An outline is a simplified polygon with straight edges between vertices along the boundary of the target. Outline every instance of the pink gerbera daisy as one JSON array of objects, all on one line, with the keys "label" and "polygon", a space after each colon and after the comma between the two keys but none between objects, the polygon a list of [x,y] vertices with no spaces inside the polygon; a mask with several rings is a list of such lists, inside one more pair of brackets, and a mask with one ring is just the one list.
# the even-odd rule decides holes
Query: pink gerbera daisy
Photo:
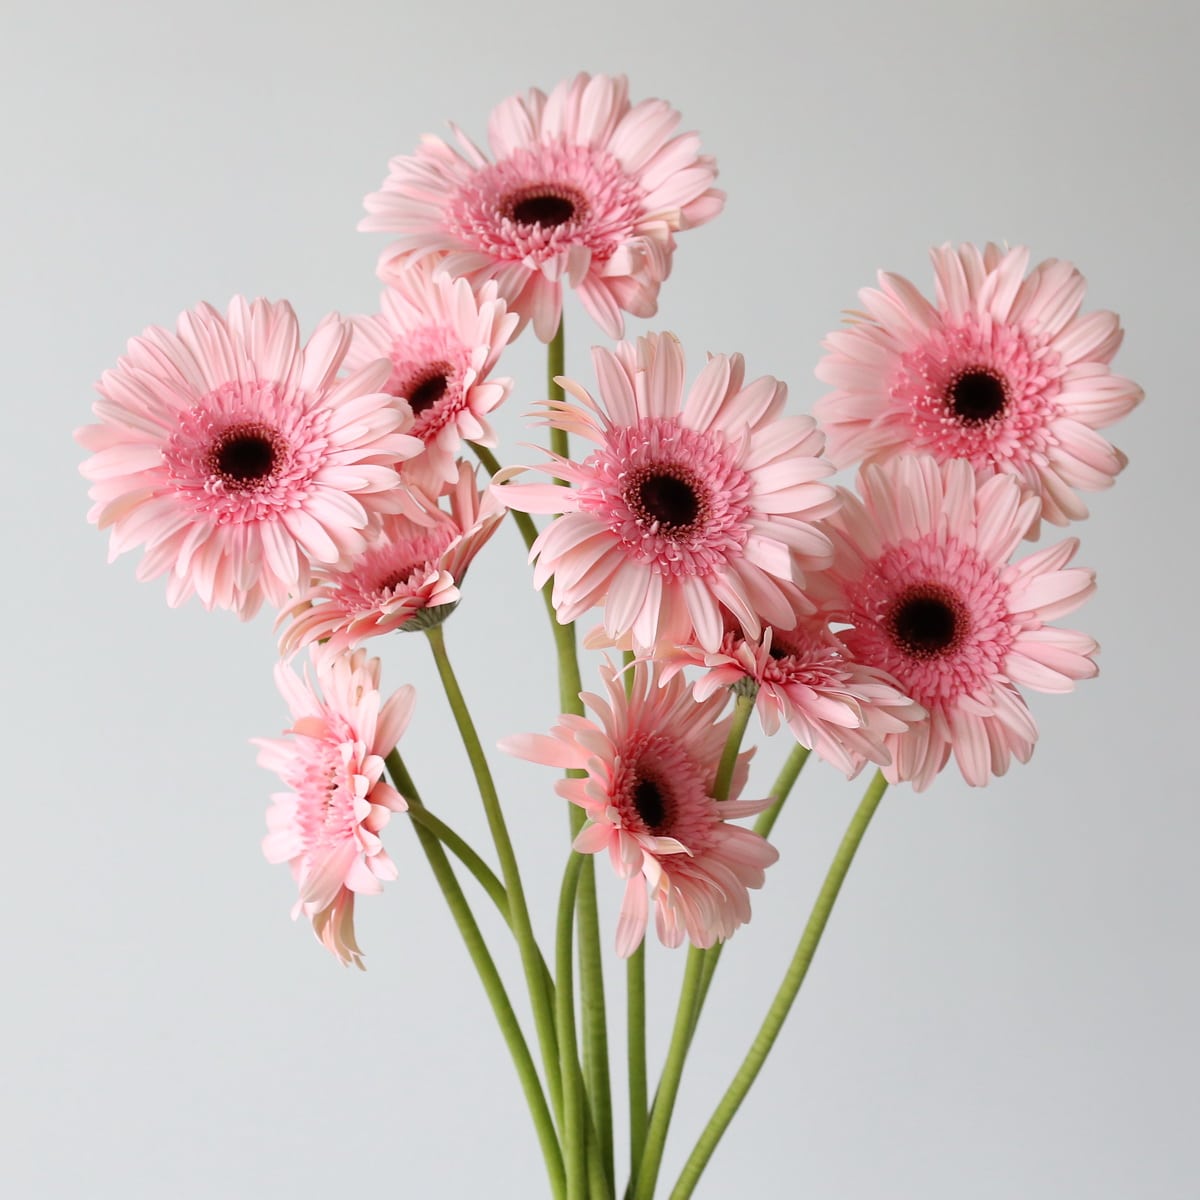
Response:
[{"label": "pink gerbera daisy", "polygon": [[814,411],[827,432],[829,456],[840,466],[882,460],[902,452],[930,452],[941,462],[956,458],[969,459],[981,480],[996,472],[1012,474],[1042,500],[1036,515],[1058,525],[1087,516],[1087,508],[1072,489],[1096,490],[1110,486],[1126,458],[1095,432],[1128,413],[1143,398],[1141,389],[1108,369],[1123,336],[1117,315],[1104,311],[1080,314],[1086,282],[1072,264],[1052,259],[1040,263],[1026,276],[1029,250],[946,246],[933,250],[937,305],[930,304],[905,278],[880,272],[880,290],[864,289],[859,296],[866,312],[856,314],[849,328],[830,334],[816,375],[836,389],[817,403]]},{"label": "pink gerbera daisy", "polygon": [[659,287],[670,271],[675,232],[702,224],[719,213],[725,197],[711,186],[717,173],[713,158],[700,154],[695,134],[674,135],[680,115],[660,99],[630,105],[626,78],[581,74],[545,94],[536,89],[505,101],[494,110],[488,123],[492,162],[456,127],[457,149],[428,135],[414,156],[393,158],[381,191],[369,195],[360,229],[401,235],[380,261],[380,276],[389,282],[414,259],[435,253],[451,275],[498,282],[501,295],[544,342],[553,338],[560,322],[562,281],[566,277],[608,337],[623,336],[623,310],[644,318],[655,314]]},{"label": "pink gerbera daisy", "polygon": [[291,620],[280,641],[280,652],[288,657],[310,642],[327,640],[331,649],[350,649],[366,638],[405,628],[425,628],[445,617],[460,600],[459,587],[473,558],[491,537],[506,511],[490,493],[479,494],[471,467],[460,462],[457,480],[449,494],[449,513],[427,498],[416,514],[385,517],[381,530],[362,554],[343,567],[315,569],[313,585],[299,595],[280,615],[280,623]]},{"label": "pink gerbera daisy", "polygon": [[458,475],[457,458],[463,439],[494,447],[496,438],[485,417],[509,395],[512,379],[487,379],[519,320],[496,296],[496,284],[484,284],[476,297],[467,281],[436,274],[428,261],[397,274],[381,299],[381,314],[353,319],[354,335],[345,365],[353,370],[382,357],[390,360],[393,369],[384,390],[407,400],[415,419],[410,432],[424,444],[424,452],[404,464],[403,477],[428,492],[436,493],[443,483],[454,483]]},{"label": "pink gerbera daisy", "polygon": [[282,606],[290,590],[307,581],[310,562],[330,563],[365,547],[363,532],[380,512],[395,511],[402,503],[397,464],[422,450],[422,443],[404,432],[413,422],[407,405],[380,391],[387,377],[387,363],[373,363],[339,381],[336,377],[350,341],[350,325],[331,314],[302,349],[295,315],[288,303],[233,298],[226,318],[205,303],[180,317],[175,335],[155,326],[130,341],[127,355],[101,377],[94,411],[102,423],[81,428],[75,438],[94,454],[80,468],[92,482],[90,520],[101,528],[112,527],[111,557],[142,543],[147,547],[137,573],[144,580],[168,571],[167,602],[176,606],[195,591],[207,608],[226,607],[249,619],[265,600]]},{"label": "pink gerbera daisy", "polygon": [[859,484],[862,500],[847,494],[841,511],[828,522],[836,550],[835,564],[812,583],[830,620],[848,626],[839,636],[854,659],[886,672],[930,714],[925,721],[884,737],[893,762],[884,771],[890,781],[911,780],[917,790],[925,789],[953,753],[968,784],[980,786],[1006,770],[1011,756],[1027,762],[1038,734],[1035,723],[1015,685],[1024,684],[1044,692],[1067,692],[1077,680],[1094,676],[1096,643],[1087,635],[1045,624],[1078,608],[1095,588],[1092,571],[1066,567],[1079,543],[1073,538],[1010,563],[1039,503],[1009,475],[993,475],[981,483],[964,459],[940,465],[928,455],[901,457],[861,470]]},{"label": "pink gerbera daisy", "polygon": [[797,740],[852,778],[869,761],[885,765],[890,758],[883,746],[884,735],[901,733],[925,716],[924,710],[897,689],[890,675],[852,658],[835,633],[822,620],[799,613],[795,628],[783,631],[767,627],[760,638],[748,639],[740,628],[728,621],[722,645],[713,653],[693,644],[663,649],[661,659],[667,677],[689,665],[708,669],[693,687],[699,701],[730,687],[751,689],[764,734],[774,735],[783,721]]},{"label": "pink gerbera daisy", "polygon": [[579,769],[586,777],[561,780],[555,790],[587,813],[588,821],[573,844],[581,854],[608,850],[615,871],[627,881],[616,937],[617,953],[628,957],[642,941],[648,921],[649,897],[655,901],[657,934],[664,944],[677,947],[686,935],[696,946],[707,947],[727,938],[751,917],[748,889],[762,887],[765,869],[779,854],[763,837],[728,821],[762,812],[771,801],[737,801],[747,775],[750,750],[739,755],[728,800],[717,801],[712,794],[715,773],[732,719],[716,720],[727,699],[723,694],[697,703],[681,675],[660,686],[656,667],[635,663],[629,695],[621,677],[608,663],[601,668],[607,698],[585,693],[582,698],[598,720],[564,715],[548,735],[516,735],[503,740],[500,747],[520,757],[550,766]]},{"label": "pink gerbera daisy", "polygon": [[407,684],[381,704],[379,659],[367,659],[365,650],[343,655],[323,648],[312,654],[318,688],[306,672],[303,682],[284,664],[276,664],[276,680],[295,721],[284,739],[252,739],[259,748],[258,764],[278,774],[290,791],[273,796],[262,850],[270,863],[289,862],[300,893],[292,916],[308,915],[319,940],[343,963],[363,966],[353,927],[355,894],[382,892],[382,881],[396,879],[397,872],[378,835],[393,813],[407,810],[406,800],[384,779],[384,758],[395,746],[409,723],[416,691]]},{"label": "pink gerbera daisy", "polygon": [[560,622],[570,622],[593,606],[604,604],[604,632],[615,641],[631,634],[635,648],[646,651],[660,641],[690,642],[716,651],[724,635],[723,611],[731,612],[751,636],[758,636],[762,622],[789,629],[803,605],[803,570],[823,567],[830,559],[830,541],[811,523],[836,509],[836,492],[820,481],[834,470],[821,455],[823,439],[809,416],[781,417],[787,386],[766,375],[746,385],[742,355],[711,356],[685,398],[683,350],[674,335],[663,334],[592,351],[603,407],[571,380],[560,381],[575,401],[546,402],[547,424],[579,435],[599,446],[579,464],[557,456],[539,469],[577,486],[570,490],[550,484],[506,485],[499,492],[510,507],[529,512],[562,513],[536,540],[535,586],[554,576],[553,600]]}]

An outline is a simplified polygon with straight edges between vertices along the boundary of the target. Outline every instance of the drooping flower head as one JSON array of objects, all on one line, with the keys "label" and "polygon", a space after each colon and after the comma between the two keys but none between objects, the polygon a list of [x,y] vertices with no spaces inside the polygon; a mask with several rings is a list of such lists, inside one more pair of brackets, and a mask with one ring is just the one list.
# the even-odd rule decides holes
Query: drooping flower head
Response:
[{"label": "drooping flower head", "polygon": [[594,854],[607,849],[615,872],[627,881],[616,937],[617,953],[628,957],[643,940],[653,898],[658,936],[666,946],[678,946],[686,935],[696,946],[707,947],[727,938],[751,917],[748,889],[762,887],[765,869],[778,858],[777,850],[756,833],[728,822],[763,811],[771,802],[736,800],[745,782],[751,750],[740,754],[727,801],[713,797],[714,778],[732,719],[717,719],[728,698],[722,694],[697,703],[681,675],[660,686],[657,669],[641,661],[633,666],[633,684],[627,697],[624,681],[609,664],[601,668],[606,695],[581,694],[596,720],[564,715],[548,735],[515,735],[500,742],[504,750],[534,762],[586,772],[586,777],[558,781],[557,792],[584,810],[589,820],[573,843],[577,852]]},{"label": "drooping flower head", "polygon": [[494,447],[496,438],[485,417],[509,395],[513,380],[488,378],[518,321],[496,297],[496,284],[485,283],[476,297],[467,281],[437,274],[428,260],[397,274],[381,299],[380,314],[352,319],[354,334],[345,365],[352,370],[386,357],[393,366],[384,390],[407,401],[415,417],[410,433],[422,441],[424,451],[404,464],[403,477],[428,492],[436,493],[444,483],[454,483],[458,475],[457,459],[463,439]]},{"label": "drooping flower head", "polygon": [[1097,490],[1110,486],[1126,458],[1095,432],[1128,413],[1142,399],[1142,390],[1108,368],[1123,338],[1117,315],[1106,311],[1080,313],[1086,281],[1071,264],[1051,258],[1027,273],[1028,249],[945,245],[932,251],[937,301],[931,305],[906,278],[880,272],[880,288],[860,291],[862,308],[848,328],[830,334],[816,375],[835,389],[813,409],[828,435],[828,455],[840,466],[879,461],[904,452],[930,452],[941,462],[964,457],[975,467],[980,481],[997,472],[1013,475],[1042,501],[1037,516],[1059,525],[1085,517],[1088,511],[1074,489]]},{"label": "drooping flower head", "polygon": [[1016,684],[1050,692],[1069,692],[1077,680],[1094,676],[1096,643],[1086,635],[1046,624],[1078,608],[1095,588],[1093,571],[1066,567],[1079,543],[1072,538],[1010,563],[1039,503],[1009,475],[993,475],[980,484],[967,460],[940,465],[927,456],[903,456],[861,470],[859,482],[862,499],[847,494],[840,512],[827,523],[837,552],[832,568],[814,580],[813,589],[831,623],[848,625],[838,635],[854,659],[888,673],[929,714],[926,720],[884,737],[893,762],[883,770],[890,782],[911,780],[918,791],[928,786],[953,752],[965,780],[976,787],[1005,772],[1011,756],[1027,762],[1037,737],[1036,725]]},{"label": "drooping flower head", "polygon": [[350,339],[350,326],[335,315],[326,318],[303,348],[295,315],[288,303],[233,298],[226,318],[205,303],[180,317],[175,334],[153,326],[129,343],[127,355],[101,377],[94,411],[101,423],[78,429],[76,439],[93,454],[80,468],[92,482],[90,520],[102,529],[111,527],[110,558],[142,543],[147,549],[136,574],[143,580],[168,572],[167,601],[174,607],[196,592],[207,608],[228,608],[249,619],[265,600],[278,607],[307,577],[310,563],[330,563],[365,547],[363,532],[380,512],[395,511],[402,502],[397,464],[421,451],[422,443],[404,432],[413,422],[407,405],[382,392],[388,365],[379,361],[337,380]]},{"label": "drooping flower head", "polygon": [[383,881],[396,879],[396,867],[383,848],[380,833],[392,813],[407,810],[406,800],[384,779],[384,758],[395,746],[409,723],[416,691],[408,684],[381,703],[379,659],[368,659],[364,650],[340,654],[321,647],[312,653],[315,683],[307,670],[302,682],[288,666],[278,663],[274,674],[295,722],[282,739],[252,739],[259,747],[258,764],[278,774],[289,792],[273,795],[262,849],[269,863],[289,862],[300,893],[292,915],[310,917],[317,938],[344,964],[363,965],[353,926],[355,895],[381,893]]},{"label": "drooping flower head", "polygon": [[560,622],[570,622],[594,606],[603,605],[605,633],[615,641],[631,634],[634,647],[645,651],[661,641],[692,642],[716,651],[724,635],[723,611],[731,613],[752,637],[759,634],[763,622],[790,629],[804,606],[803,572],[829,563],[830,541],[812,523],[836,508],[836,492],[821,481],[834,467],[821,457],[822,437],[809,416],[781,416],[787,387],[768,375],[746,384],[742,355],[711,356],[685,397],[683,350],[674,335],[662,333],[592,352],[602,404],[570,380],[561,381],[571,398],[546,404],[546,423],[586,439],[598,447],[579,463],[555,456],[539,469],[576,486],[569,490],[552,484],[505,484],[498,492],[510,507],[529,512],[560,513],[534,543],[536,587],[554,576],[553,600]]},{"label": "drooping flower head", "polygon": [[707,668],[693,686],[696,699],[701,701],[731,686],[752,688],[763,732],[773,736],[784,722],[796,740],[852,778],[869,761],[885,765],[890,757],[883,744],[885,734],[905,733],[910,723],[923,719],[924,710],[896,688],[894,680],[884,672],[852,658],[838,637],[822,619],[798,612],[795,628],[780,631],[767,626],[759,638],[747,638],[743,630],[729,620],[719,649],[711,653],[696,645],[663,647],[657,652],[666,678],[688,666]]},{"label": "drooping flower head", "polygon": [[488,129],[492,161],[455,127],[456,148],[428,135],[414,156],[392,158],[382,190],[366,197],[367,215],[358,228],[401,235],[380,261],[380,276],[390,282],[415,259],[437,254],[446,272],[478,283],[494,278],[502,296],[524,322],[532,319],[538,338],[549,342],[559,326],[564,278],[578,291],[583,304],[611,339],[623,336],[623,311],[645,318],[656,313],[658,289],[671,268],[675,232],[704,223],[719,213],[725,197],[711,186],[717,173],[713,158],[700,154],[697,135],[674,133],[681,117],[666,102],[652,99],[631,106],[626,78],[581,74],[545,94],[537,89],[505,101],[492,112]]},{"label": "drooping flower head", "polygon": [[456,605],[468,566],[502,521],[506,510],[491,493],[479,494],[471,466],[461,461],[455,485],[447,490],[449,512],[415,490],[410,497],[420,505],[412,513],[388,516],[366,550],[344,566],[314,569],[312,586],[298,595],[280,615],[280,623],[290,622],[281,637],[280,652],[288,657],[309,643],[327,640],[330,649],[349,649],[369,637],[423,624],[447,613],[446,606]]}]

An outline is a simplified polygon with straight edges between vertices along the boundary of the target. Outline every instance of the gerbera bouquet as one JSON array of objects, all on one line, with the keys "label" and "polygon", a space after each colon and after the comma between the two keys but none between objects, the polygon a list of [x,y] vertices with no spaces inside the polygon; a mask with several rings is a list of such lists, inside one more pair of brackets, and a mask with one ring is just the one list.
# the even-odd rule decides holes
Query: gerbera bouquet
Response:
[{"label": "gerbera bouquet", "polygon": [[[653,1197],[682,1071],[724,943],[751,918],[751,899],[780,855],[768,835],[811,753],[849,778],[874,769],[757,1036],[669,1194],[687,1197],[766,1057],[803,980],[857,846],[889,784],[928,788],[952,758],[973,787],[1030,758],[1038,735],[1020,688],[1063,693],[1096,673],[1094,640],[1060,625],[1094,590],[1093,572],[1073,565],[1076,538],[1021,550],[1043,531],[1087,516],[1079,492],[1110,486],[1125,459],[1097,433],[1139,403],[1140,388],[1110,370],[1122,333],[1112,312],[1082,312],[1084,280],[1072,265],[990,245],[934,249],[934,297],[887,273],[828,341],[816,374],[832,388],[809,416],[788,412],[786,384],[726,352],[691,361],[673,332],[622,341],[625,314],[654,317],[680,234],[720,214],[715,165],[663,100],[630,101],[625,79],[586,75],[501,103],[488,123],[489,156],[458,130],[394,160],[360,227],[395,236],[380,260],[380,312],[348,320],[331,313],[305,342],[288,303],[235,298],[224,313],[204,304],[180,317],[175,332],[150,327],[100,380],[95,423],[80,430],[96,526],[111,529],[112,555],[142,545],[139,578],[165,575],[170,605],[191,597],[249,619],[266,603],[277,612],[278,683],[292,720],[282,737],[257,739],[260,763],[283,781],[267,812],[266,859],[291,866],[300,914],[340,963],[364,965],[354,926],[355,902],[396,877],[397,826],[409,820],[490,999],[532,1115],[554,1197]],[[530,788],[567,801],[570,825],[552,955],[538,944],[499,793],[446,649],[445,625],[468,590],[467,569],[507,518],[519,529],[545,602],[559,673],[561,714],[548,733],[511,732],[500,749],[564,774],[531,774]],[[486,813],[495,867],[453,828],[455,803],[427,779],[423,800],[401,754],[416,695],[409,684],[384,694],[377,636],[422,633],[431,647]],[[628,966],[629,1183],[617,1179],[594,856],[603,850],[624,887],[610,942]],[[488,416],[519,388],[498,373],[504,349],[528,324],[549,349],[548,389],[524,393],[549,443],[533,462],[502,462]],[[644,959],[650,917],[665,947],[689,945],[677,1013],[656,1091],[648,1089]],[[523,1030],[459,879],[464,872],[502,915],[519,949],[535,1035]],[[564,370],[563,287],[573,289],[606,338],[581,379]],[[775,782],[751,786],[746,733],[755,715],[762,731],[793,743]],[[605,653],[590,687],[581,676],[575,624],[592,614],[585,645]],[[833,485],[835,470],[858,466],[857,491]]]}]

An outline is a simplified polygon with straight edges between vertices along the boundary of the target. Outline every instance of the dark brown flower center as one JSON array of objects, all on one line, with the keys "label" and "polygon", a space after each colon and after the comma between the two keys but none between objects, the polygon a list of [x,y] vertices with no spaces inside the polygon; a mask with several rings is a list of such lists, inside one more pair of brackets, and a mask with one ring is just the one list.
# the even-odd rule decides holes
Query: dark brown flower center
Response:
[{"label": "dark brown flower center", "polygon": [[577,218],[586,207],[583,197],[573,189],[553,184],[541,184],[520,189],[509,194],[501,204],[502,214],[517,224],[547,228],[555,228]]},{"label": "dark brown flower center", "polygon": [[448,363],[440,362],[430,366],[406,385],[403,393],[408,401],[414,416],[418,416],[435,406],[446,394],[452,369]]},{"label": "dark brown flower center", "polygon": [[667,815],[667,803],[658,783],[650,778],[639,778],[634,786],[632,797],[634,807],[639,817],[651,833],[657,834],[663,826]]},{"label": "dark brown flower center", "polygon": [[919,659],[933,658],[950,652],[960,644],[968,626],[967,613],[960,599],[950,589],[934,584],[922,584],[910,588],[894,605],[888,617],[888,624],[893,640],[906,654]]},{"label": "dark brown flower center", "polygon": [[656,473],[648,475],[641,480],[637,489],[638,506],[650,520],[656,522],[665,530],[677,530],[691,525],[699,515],[701,502],[691,481],[669,473]]},{"label": "dark brown flower center", "polygon": [[393,592],[398,588],[408,583],[414,573],[419,568],[428,564],[414,561],[406,564],[392,571],[377,587],[380,592],[389,593]]},{"label": "dark brown flower center", "polygon": [[994,371],[983,368],[971,368],[957,375],[948,389],[947,398],[950,407],[959,420],[968,425],[981,424],[999,415],[1005,409],[1008,398],[1007,389],[1004,379]]},{"label": "dark brown flower center", "polygon": [[223,433],[210,453],[210,470],[224,481],[227,487],[239,490],[250,488],[270,475],[276,467],[281,450],[279,435],[266,425],[243,425],[230,428]]}]

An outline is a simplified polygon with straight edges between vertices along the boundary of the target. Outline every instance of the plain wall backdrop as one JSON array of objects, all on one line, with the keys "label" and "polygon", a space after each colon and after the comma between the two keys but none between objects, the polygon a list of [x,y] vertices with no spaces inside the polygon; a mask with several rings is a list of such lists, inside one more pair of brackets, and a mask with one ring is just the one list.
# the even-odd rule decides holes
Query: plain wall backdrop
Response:
[{"label": "plain wall backdrop", "polygon": [[[1128,334],[1115,368],[1145,386],[1146,403],[1111,434],[1131,465],[1075,532],[1100,590],[1069,622],[1101,640],[1101,675],[1070,696],[1030,698],[1043,735],[1031,763],[978,792],[949,772],[925,795],[892,788],[863,846],[789,1024],[696,1195],[918,1200],[1196,1197],[1198,1103],[1196,705],[1196,234],[1197,16],[1192,4],[1027,3],[544,5],[119,0],[5,4],[2,62],[5,391],[4,488],[6,978],[0,997],[0,1192],[15,1199],[543,1196],[541,1162],[511,1066],[466,956],[403,818],[387,832],[402,878],[358,907],[368,972],[344,971],[289,914],[294,885],[259,852],[271,777],[256,766],[249,737],[277,735],[287,718],[273,681],[271,621],[166,606],[162,582],[135,583],[136,552],[106,566],[106,538],[90,527],[73,428],[90,420],[93,382],[143,327],[240,293],[292,300],[307,332],[326,311],[374,311],[381,236],[356,233],[363,195],[379,186],[388,159],[453,120],[480,139],[495,102],[584,70],[629,74],[632,98],[668,98],[718,161],[729,203],[719,220],[682,236],[657,319],[629,327],[675,329],[696,371],[705,351],[743,351],[751,371],[786,378],[796,412],[811,408],[820,341],[882,266],[932,288],[927,247],[945,241],[1006,241],[1077,263],[1090,281],[1086,307],[1118,309]],[[724,959],[689,1067],[661,1178],[668,1186],[753,1035],[861,788],[812,763],[776,831],[783,857]],[[505,733],[546,730],[557,711],[548,637],[515,531],[503,529],[474,568],[447,637],[488,745]],[[412,681],[420,693],[406,755],[428,802],[484,843],[479,805],[422,639],[382,643],[386,687]],[[547,941],[568,840],[553,771],[495,758],[542,940]],[[524,411],[543,389],[542,349],[527,333],[502,360],[518,389],[500,417],[503,459],[520,461]],[[683,955],[650,944],[652,1068],[665,1050]],[[568,374],[589,381],[588,345],[603,340],[574,298],[566,300]],[[608,975],[617,1109],[623,1111],[623,972],[613,956]],[[517,996],[515,956],[482,899],[476,906]],[[747,794],[763,794],[786,746],[765,744]],[[606,947],[620,894],[599,862]]]}]

